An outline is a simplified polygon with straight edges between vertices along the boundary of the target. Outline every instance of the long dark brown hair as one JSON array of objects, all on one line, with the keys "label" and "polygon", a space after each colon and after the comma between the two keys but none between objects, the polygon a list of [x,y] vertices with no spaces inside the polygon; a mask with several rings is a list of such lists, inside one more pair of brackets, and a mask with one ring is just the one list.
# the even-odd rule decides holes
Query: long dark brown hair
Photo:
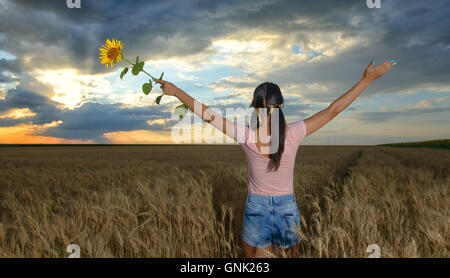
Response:
[{"label": "long dark brown hair", "polygon": [[[260,121],[258,113],[259,108],[267,108],[267,116],[268,122],[271,123],[271,115],[272,109],[279,109],[279,121],[278,148],[276,151],[269,154],[269,158],[271,159],[267,168],[268,171],[274,171],[278,170],[283,152],[285,147],[285,137],[286,123],[284,115],[280,106],[284,102],[279,86],[270,82],[264,82],[256,87],[250,107],[256,108],[253,114],[252,112],[250,124],[251,128],[256,131],[260,125]],[[275,135],[270,132],[271,142],[274,142],[276,134]],[[256,117],[256,122],[254,118],[254,117]],[[269,125],[269,131],[270,129],[270,124]]]}]

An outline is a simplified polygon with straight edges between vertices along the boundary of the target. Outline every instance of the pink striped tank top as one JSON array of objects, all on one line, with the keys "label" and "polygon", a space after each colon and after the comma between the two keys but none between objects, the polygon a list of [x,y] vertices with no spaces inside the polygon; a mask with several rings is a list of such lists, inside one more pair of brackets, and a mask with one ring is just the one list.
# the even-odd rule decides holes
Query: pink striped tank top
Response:
[{"label": "pink striped tank top", "polygon": [[[296,155],[299,146],[306,134],[306,126],[303,120],[287,124],[286,129],[285,144],[285,148],[283,152],[278,170],[267,172],[267,167],[270,159],[259,153],[255,140],[256,132],[251,129],[248,125],[240,124],[236,123],[234,132],[235,138],[242,148],[247,157],[249,173],[249,182],[248,193],[260,195],[282,195],[293,194],[293,175]],[[248,140],[250,138],[253,140]]]}]

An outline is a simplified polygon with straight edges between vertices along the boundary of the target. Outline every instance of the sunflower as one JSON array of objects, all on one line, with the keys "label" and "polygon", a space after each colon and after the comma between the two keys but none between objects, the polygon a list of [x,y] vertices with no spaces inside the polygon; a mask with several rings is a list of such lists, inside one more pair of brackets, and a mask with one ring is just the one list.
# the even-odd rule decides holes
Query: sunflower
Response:
[{"label": "sunflower", "polygon": [[109,64],[111,64],[112,69],[115,62],[116,63],[120,61],[123,57],[122,53],[122,49],[125,48],[121,41],[113,39],[111,42],[108,38],[106,42],[102,47],[103,48],[99,48],[101,57],[100,55],[101,62],[102,64],[106,64],[107,69]]}]

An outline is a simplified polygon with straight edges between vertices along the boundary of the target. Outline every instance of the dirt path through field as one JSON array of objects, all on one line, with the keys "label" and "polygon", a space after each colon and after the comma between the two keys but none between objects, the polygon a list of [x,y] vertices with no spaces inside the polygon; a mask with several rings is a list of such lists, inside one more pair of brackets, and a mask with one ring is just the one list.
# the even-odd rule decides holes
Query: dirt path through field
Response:
[{"label": "dirt path through field", "polygon": [[320,207],[310,220],[312,224],[306,231],[308,238],[303,250],[305,256],[332,257],[364,257],[366,248],[370,244],[380,245],[382,257],[448,257],[450,250],[450,212],[449,207],[450,185],[448,176],[438,176],[441,172],[429,166],[420,167],[417,163],[415,168],[403,161],[408,161],[407,153],[394,155],[381,148],[364,148],[356,162],[350,166],[344,178],[330,183],[330,187],[324,188]]}]

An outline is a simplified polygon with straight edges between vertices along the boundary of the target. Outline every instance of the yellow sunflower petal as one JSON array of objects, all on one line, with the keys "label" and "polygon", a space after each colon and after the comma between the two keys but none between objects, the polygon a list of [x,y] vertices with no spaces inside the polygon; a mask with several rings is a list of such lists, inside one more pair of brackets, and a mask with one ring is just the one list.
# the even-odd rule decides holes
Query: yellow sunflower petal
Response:
[{"label": "yellow sunflower petal", "polygon": [[120,62],[123,58],[122,49],[126,47],[124,45],[121,41],[114,38],[110,39],[108,38],[103,46],[97,50],[99,50],[99,55],[98,59],[100,59],[102,64],[105,64],[108,69],[110,64],[112,69],[113,68],[115,63]]}]

